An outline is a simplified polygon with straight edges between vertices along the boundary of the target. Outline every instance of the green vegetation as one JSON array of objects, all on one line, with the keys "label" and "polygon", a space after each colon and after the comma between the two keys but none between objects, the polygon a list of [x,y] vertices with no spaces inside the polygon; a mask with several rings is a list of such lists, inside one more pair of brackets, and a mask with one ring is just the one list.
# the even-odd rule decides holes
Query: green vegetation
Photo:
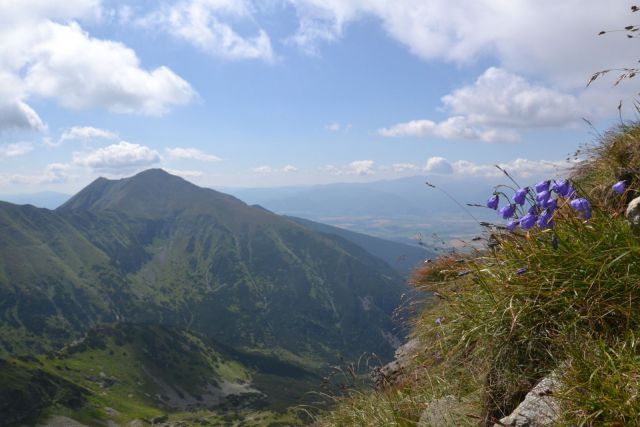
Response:
[{"label": "green vegetation", "polygon": [[[36,356],[38,361],[23,366],[30,372],[43,372],[57,384],[79,386],[85,399],[80,409],[69,407],[47,388],[33,393],[45,414],[69,414],[90,424],[90,419],[135,419],[207,409],[231,418],[236,410],[248,415],[257,410],[275,413],[269,419],[286,417],[291,406],[306,402],[306,392],[317,388],[326,369],[341,358],[355,359],[365,352],[374,352],[384,359],[391,357],[396,326],[391,317],[405,290],[402,277],[386,263],[347,241],[315,232],[285,218],[246,204],[228,195],[198,187],[160,170],[149,170],[131,178],[114,181],[98,179],[55,211],[0,202],[0,356],[12,361],[19,356]],[[214,400],[212,388],[244,388],[243,399]],[[68,345],[82,338],[82,344]],[[42,356],[56,354],[54,359]]]},{"label": "green vegetation", "polygon": [[[418,289],[436,294],[438,300],[414,318],[414,335],[420,340],[422,349],[413,362],[412,369],[398,382],[378,391],[360,392],[339,400],[337,407],[319,418],[316,425],[414,426],[429,403],[447,396],[453,396],[447,410],[451,425],[490,425],[511,412],[538,381],[554,371],[562,385],[557,395],[562,409],[558,425],[640,425],[640,349],[637,342],[640,331],[640,238],[624,217],[626,203],[637,196],[640,189],[640,125],[632,124],[607,132],[597,144],[585,148],[570,178],[578,193],[591,201],[593,216],[589,221],[582,220],[564,199],[554,214],[555,226],[551,229],[534,229],[510,233],[495,227],[487,236],[492,248],[465,255],[449,255],[416,271],[413,282]],[[612,190],[612,184],[626,180],[626,193],[618,194]]]}]

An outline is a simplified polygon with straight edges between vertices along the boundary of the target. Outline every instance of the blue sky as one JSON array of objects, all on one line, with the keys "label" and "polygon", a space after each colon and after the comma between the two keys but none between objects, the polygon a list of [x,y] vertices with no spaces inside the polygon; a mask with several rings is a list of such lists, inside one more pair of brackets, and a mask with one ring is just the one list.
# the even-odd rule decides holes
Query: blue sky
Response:
[{"label": "blue sky", "polygon": [[496,174],[491,165],[500,163],[522,177],[555,173],[563,167],[562,160],[579,145],[592,139],[592,132],[581,119],[586,117],[602,130],[616,121],[618,100],[623,99],[625,117],[633,118],[630,107],[638,86],[632,81],[613,89],[611,79],[603,79],[587,89],[584,84],[593,71],[634,64],[636,45],[618,32],[598,37],[599,30],[620,28],[636,21],[628,2],[525,0],[516,1],[488,0],[460,1],[453,5],[444,0],[178,0],[174,1],[6,0],[0,3],[0,194],[47,190],[76,191],[98,176],[122,177],[150,167],[162,167],[204,186],[270,186],[387,179],[410,175],[436,173],[464,179]]}]

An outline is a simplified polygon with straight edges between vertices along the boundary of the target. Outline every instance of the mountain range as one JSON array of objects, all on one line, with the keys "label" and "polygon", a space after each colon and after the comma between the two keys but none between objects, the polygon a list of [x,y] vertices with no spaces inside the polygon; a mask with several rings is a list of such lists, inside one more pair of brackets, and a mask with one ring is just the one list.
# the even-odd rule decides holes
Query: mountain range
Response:
[{"label": "mountain range", "polygon": [[24,422],[27,413],[40,418],[61,413],[92,423],[92,419],[124,421],[134,418],[201,408],[259,408],[279,413],[304,400],[305,392],[313,389],[330,366],[342,360],[354,360],[365,353],[374,353],[383,360],[391,357],[401,331],[392,318],[406,290],[402,274],[352,240],[312,224],[277,215],[258,206],[250,206],[232,196],[200,187],[156,168],[119,181],[99,178],[54,211],[0,202],[0,350],[5,368],[0,369],[0,393],[29,403],[26,408],[19,405],[6,406],[14,413],[5,419]]}]

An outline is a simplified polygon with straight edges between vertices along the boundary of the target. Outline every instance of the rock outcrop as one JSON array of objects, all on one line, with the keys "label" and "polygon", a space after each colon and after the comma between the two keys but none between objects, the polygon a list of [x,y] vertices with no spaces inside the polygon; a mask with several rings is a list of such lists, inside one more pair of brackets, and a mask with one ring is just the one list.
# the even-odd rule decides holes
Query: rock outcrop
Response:
[{"label": "rock outcrop", "polygon": [[560,386],[560,382],[554,373],[544,378],[526,395],[524,400],[516,408],[510,415],[500,420],[500,423],[494,424],[494,427],[506,426],[511,427],[541,427],[552,426],[557,421],[560,414],[560,404],[558,399],[554,396]]},{"label": "rock outcrop", "polygon": [[383,366],[376,369],[371,373],[374,381],[375,387],[379,389],[387,385],[396,383],[403,373],[407,370],[415,356],[420,352],[420,344],[418,340],[414,338],[398,348],[395,352],[395,357],[393,361]]},{"label": "rock outcrop", "polygon": [[626,217],[632,226],[632,227],[636,228],[640,226],[640,197],[634,199],[628,204],[626,212]]}]

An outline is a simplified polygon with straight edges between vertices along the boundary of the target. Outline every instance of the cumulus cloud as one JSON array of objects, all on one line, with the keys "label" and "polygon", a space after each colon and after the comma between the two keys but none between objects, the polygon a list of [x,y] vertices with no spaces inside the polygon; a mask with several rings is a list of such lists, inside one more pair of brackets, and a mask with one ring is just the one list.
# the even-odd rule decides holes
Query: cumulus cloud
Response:
[{"label": "cumulus cloud", "polygon": [[[497,168],[495,164],[483,164],[465,160],[459,160],[451,162],[442,157],[432,157],[427,160],[424,171],[430,173],[446,175],[452,174],[471,177],[500,177],[504,175],[502,171]],[[571,165],[565,161],[531,160],[529,159],[519,158],[511,161],[499,163],[498,166],[507,171],[512,175],[524,178],[535,176],[548,175],[556,175],[565,173]]]},{"label": "cumulus cloud", "polygon": [[466,117],[469,123],[479,125],[519,128],[546,127],[564,126],[578,121],[588,113],[575,96],[530,83],[522,77],[498,68],[490,67],[473,84],[458,89],[442,98],[443,103],[452,113]]},{"label": "cumulus cloud", "polygon": [[440,174],[453,174],[453,167],[445,158],[441,157],[430,157],[426,163],[424,170],[429,173]]},{"label": "cumulus cloud", "polygon": [[436,122],[429,120],[415,120],[395,125],[389,128],[382,128],[378,130],[378,134],[384,137],[435,137],[445,139],[457,139],[480,140],[486,142],[513,142],[519,140],[518,135],[513,132],[495,129],[481,130],[474,128],[466,117],[460,116],[455,116],[441,122]]},{"label": "cumulus cloud", "polygon": [[195,94],[190,85],[172,71],[164,66],[148,71],[141,68],[139,60],[135,52],[120,43],[92,38],[75,23],[64,25],[48,22],[41,26],[41,31],[47,36],[32,48],[32,64],[28,66],[25,75],[25,85],[29,93],[55,99],[63,106],[76,109],[103,107],[113,112],[152,115],[162,115],[175,106],[188,104]]},{"label": "cumulus cloud", "polygon": [[247,59],[258,59],[270,62],[274,60],[274,55],[271,41],[268,35],[263,29],[259,28],[256,35],[244,37],[234,30],[228,20],[242,20],[250,23],[254,21],[251,3],[244,0],[183,0],[169,6],[164,7],[136,21],[138,25],[147,28],[166,31],[173,37],[187,42],[213,56],[234,60]]},{"label": "cumulus cloud", "polygon": [[577,97],[539,85],[532,84],[522,77],[491,66],[473,84],[462,87],[441,98],[444,108],[454,115],[438,123],[431,120],[414,120],[378,130],[378,134],[385,137],[401,137],[405,136],[476,140],[487,142],[517,142],[520,138],[517,130],[531,128],[544,128],[569,126],[578,122],[582,117],[589,116],[590,112]]},{"label": "cumulus cloud", "polygon": [[223,160],[215,155],[212,155],[195,148],[185,148],[177,147],[175,148],[166,148],[165,150],[170,157],[176,159],[189,160],[193,160],[209,162],[217,162]]},{"label": "cumulus cloud", "polygon": [[440,59],[464,64],[476,59],[490,57],[509,70],[539,75],[563,86],[575,88],[583,86],[587,76],[604,66],[621,67],[635,59],[635,45],[620,38],[597,38],[596,34],[604,28],[617,28],[629,18],[628,5],[624,2],[614,5],[607,2],[572,0],[557,1],[549,0],[524,0],[514,3],[501,0],[466,0],[454,2],[447,0],[286,0],[295,8],[299,23],[298,32],[290,39],[307,51],[315,52],[319,43],[332,42],[340,38],[348,25],[360,19],[375,17],[389,36],[404,45],[413,54],[425,60]]},{"label": "cumulus cloud", "polygon": [[78,152],[74,153],[73,158],[74,163],[78,165],[87,167],[95,171],[117,174],[123,174],[146,168],[154,165],[160,162],[161,158],[158,152],[146,146],[123,141],[89,152]]},{"label": "cumulus cloud", "polygon": [[80,0],[72,2],[57,0],[0,1],[0,131],[13,129],[43,131],[46,127],[38,114],[28,103],[29,97],[36,96],[53,99],[63,106],[76,109],[100,107],[118,113],[130,113],[150,115],[164,114],[173,107],[189,103],[196,95],[189,84],[169,69],[162,66],[148,70],[143,68],[135,52],[121,43],[92,37],[80,27],[79,20],[99,20],[102,12],[99,0]]},{"label": "cumulus cloud", "polygon": [[0,157],[18,157],[26,154],[30,152],[34,149],[33,143],[29,142],[18,142],[16,143],[11,143],[4,145],[0,145]]},{"label": "cumulus cloud", "polygon": [[25,174],[18,174],[0,173],[0,185],[15,184],[21,184],[38,185],[56,183],[62,183],[68,180],[69,176],[70,165],[58,163],[52,163],[47,166],[44,171],[38,174],[33,174],[29,175]]},{"label": "cumulus cloud", "polygon": [[84,127],[73,127],[63,133],[59,139],[59,143],[71,140],[84,140],[107,139],[116,139],[119,137],[116,133],[106,130],[88,126]]}]

